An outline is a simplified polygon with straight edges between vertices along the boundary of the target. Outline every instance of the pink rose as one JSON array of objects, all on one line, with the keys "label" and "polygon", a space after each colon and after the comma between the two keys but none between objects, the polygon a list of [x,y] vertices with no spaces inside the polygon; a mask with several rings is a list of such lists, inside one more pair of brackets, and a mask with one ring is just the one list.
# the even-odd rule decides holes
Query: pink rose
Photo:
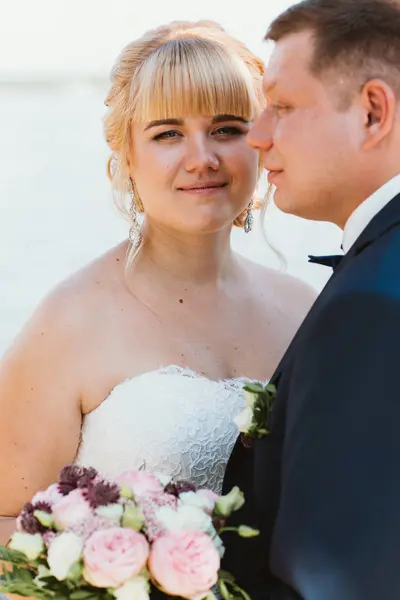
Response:
[{"label": "pink rose", "polygon": [[164,489],[159,479],[154,475],[140,471],[127,471],[118,477],[116,481],[119,485],[124,484],[131,488],[135,496],[141,496],[153,494],[163,493]]},{"label": "pink rose", "polygon": [[32,499],[32,504],[34,505],[39,502],[43,502],[52,506],[62,500],[64,497],[60,492],[57,484],[51,484],[46,490],[37,492]]},{"label": "pink rose", "polygon": [[108,529],[95,532],[86,542],[83,553],[84,563],[84,570],[83,575],[87,582],[96,587],[109,588],[117,588],[133,577],[137,576],[145,565],[149,554],[149,545],[144,535],[127,528],[114,527]]},{"label": "pink rose", "polygon": [[74,526],[78,523],[90,518],[92,515],[92,510],[89,504],[85,499],[80,489],[76,489],[71,492],[66,496],[65,496],[57,503],[53,505],[52,510],[54,520],[57,526],[62,529],[66,529]]},{"label": "pink rose", "polygon": [[220,557],[210,537],[202,532],[181,530],[170,532],[156,539],[152,545],[149,563],[151,574],[167,594],[183,597],[192,600],[198,600],[205,597],[218,580],[218,572],[220,565]]}]

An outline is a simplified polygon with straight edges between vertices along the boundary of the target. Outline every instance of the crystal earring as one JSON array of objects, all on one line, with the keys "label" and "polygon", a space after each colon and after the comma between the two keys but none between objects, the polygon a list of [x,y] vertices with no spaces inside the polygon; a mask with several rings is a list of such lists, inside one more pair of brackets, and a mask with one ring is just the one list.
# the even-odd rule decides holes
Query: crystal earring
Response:
[{"label": "crystal earring", "polygon": [[138,221],[137,216],[136,198],[137,192],[135,184],[131,178],[129,178],[131,198],[131,202],[129,212],[131,219],[131,226],[129,232],[129,240],[134,248],[138,249],[142,241],[142,237],[140,225]]},{"label": "crystal earring", "polygon": [[252,199],[250,201],[247,208],[247,212],[244,224],[244,229],[245,233],[249,233],[252,230],[254,219],[252,212],[252,208],[254,203]]}]

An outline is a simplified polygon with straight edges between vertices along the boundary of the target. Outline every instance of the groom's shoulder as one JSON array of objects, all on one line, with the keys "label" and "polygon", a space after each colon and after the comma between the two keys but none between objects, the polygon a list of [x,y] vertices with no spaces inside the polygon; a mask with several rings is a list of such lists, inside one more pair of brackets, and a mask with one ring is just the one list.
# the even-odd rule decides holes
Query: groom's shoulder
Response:
[{"label": "groom's shoulder", "polygon": [[400,250],[400,225],[389,229],[383,234],[356,254],[354,258],[350,260],[343,271],[343,276],[337,282],[340,288],[342,281],[345,288],[354,289],[364,288],[385,291],[383,290],[394,289],[400,293],[400,272],[399,268]]}]

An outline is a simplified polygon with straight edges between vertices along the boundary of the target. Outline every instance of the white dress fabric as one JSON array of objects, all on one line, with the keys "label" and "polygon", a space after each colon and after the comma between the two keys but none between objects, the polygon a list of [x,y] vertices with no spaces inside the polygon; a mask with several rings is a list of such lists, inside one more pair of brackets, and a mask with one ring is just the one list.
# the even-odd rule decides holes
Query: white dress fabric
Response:
[{"label": "white dress fabric", "polygon": [[84,466],[91,466],[112,479],[128,469],[141,469],[151,473],[161,473],[172,477],[176,480],[187,480],[220,494],[227,463],[238,435],[238,431],[233,419],[244,408],[243,385],[250,380],[243,378],[213,381],[190,370],[175,366],[170,366],[145,373],[127,380],[116,386],[100,406],[84,417],[82,436],[76,462]]}]

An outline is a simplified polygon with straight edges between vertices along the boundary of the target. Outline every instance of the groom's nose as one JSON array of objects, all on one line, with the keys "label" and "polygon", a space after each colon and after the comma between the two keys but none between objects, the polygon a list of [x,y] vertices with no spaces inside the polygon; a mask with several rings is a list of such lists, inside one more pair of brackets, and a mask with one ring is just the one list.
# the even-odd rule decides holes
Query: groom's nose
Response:
[{"label": "groom's nose", "polygon": [[264,151],[268,151],[271,147],[273,143],[272,128],[272,121],[267,110],[264,110],[249,131],[247,135],[247,143],[252,147],[258,150]]}]

